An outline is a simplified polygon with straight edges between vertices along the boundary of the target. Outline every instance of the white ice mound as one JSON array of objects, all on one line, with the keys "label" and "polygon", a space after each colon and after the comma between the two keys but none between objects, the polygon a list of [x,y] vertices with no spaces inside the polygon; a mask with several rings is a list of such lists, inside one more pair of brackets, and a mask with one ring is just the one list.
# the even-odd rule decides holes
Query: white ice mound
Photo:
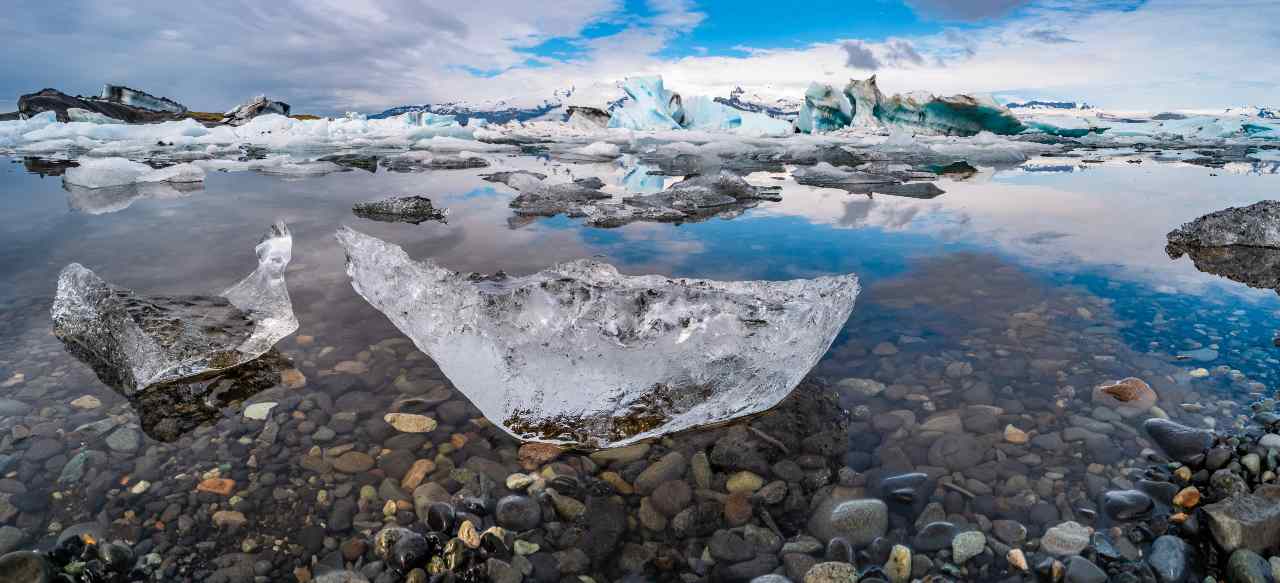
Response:
[{"label": "white ice mound", "polygon": [[207,173],[201,168],[189,163],[180,164],[155,170],[148,165],[122,158],[82,158],[77,161],[78,167],[68,168],[63,177],[64,184],[86,188],[101,188],[149,183],[195,183],[204,181]]},{"label": "white ice mound", "polygon": [[219,296],[143,296],[107,283],[90,270],[74,262],[61,271],[52,311],[55,334],[72,354],[91,366],[103,382],[130,397],[160,384],[198,380],[257,359],[298,328],[283,274],[291,258],[292,237],[284,223],[276,223],[255,249],[259,264],[255,271]]},{"label": "white ice mound", "polygon": [[860,288],[855,274],[788,281],[723,282],[655,276],[625,276],[608,264],[584,260],[563,263],[525,277],[483,277],[451,271],[430,260],[414,261],[400,247],[344,227],[336,234],[347,255],[347,270],[355,290],[435,360],[447,377],[493,421],[517,437],[528,440],[610,447],[758,412],[774,406],[792,390],[825,353],[849,317]]}]

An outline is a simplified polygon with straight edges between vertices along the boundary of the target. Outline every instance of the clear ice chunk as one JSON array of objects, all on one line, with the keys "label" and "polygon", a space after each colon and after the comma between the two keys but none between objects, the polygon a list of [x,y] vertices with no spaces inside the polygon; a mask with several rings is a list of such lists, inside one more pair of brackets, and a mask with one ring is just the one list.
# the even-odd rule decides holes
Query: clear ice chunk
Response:
[{"label": "clear ice chunk", "polygon": [[598,447],[610,447],[763,411],[786,397],[825,353],[850,316],[860,287],[855,274],[783,281],[728,282],[621,274],[610,264],[586,260],[563,263],[524,277],[484,276],[454,272],[428,259],[414,262],[400,247],[345,227],[336,234],[347,255],[347,270],[355,290],[437,362],[443,372],[489,419],[520,439]]},{"label": "clear ice chunk", "polygon": [[109,284],[81,264],[72,263],[61,271],[52,311],[55,334],[73,355],[90,365],[102,381],[130,398],[160,384],[195,381],[244,364],[264,355],[277,342],[298,328],[283,274],[291,258],[292,238],[284,222],[276,223],[255,249],[258,259],[258,268],[219,296],[144,296]]}]

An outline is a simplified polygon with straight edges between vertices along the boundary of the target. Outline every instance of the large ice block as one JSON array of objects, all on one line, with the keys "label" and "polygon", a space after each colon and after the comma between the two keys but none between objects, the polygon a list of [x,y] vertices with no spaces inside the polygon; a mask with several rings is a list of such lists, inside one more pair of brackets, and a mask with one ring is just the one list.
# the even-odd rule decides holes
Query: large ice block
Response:
[{"label": "large ice block", "polygon": [[521,439],[599,447],[614,446],[758,412],[774,406],[792,390],[824,354],[849,317],[860,287],[854,274],[797,280],[732,282],[623,275],[609,264],[586,260],[563,263],[524,277],[474,275],[451,271],[429,259],[414,261],[400,247],[345,227],[336,234],[347,255],[347,270],[355,290],[435,360],[445,374],[491,420]]},{"label": "large ice block", "polygon": [[259,264],[251,274],[218,296],[145,296],[109,284],[81,264],[72,263],[61,271],[52,311],[55,334],[72,354],[91,366],[102,381],[130,398],[160,384],[195,381],[257,359],[298,328],[283,274],[291,258],[292,238],[286,226],[278,222],[255,248]]}]

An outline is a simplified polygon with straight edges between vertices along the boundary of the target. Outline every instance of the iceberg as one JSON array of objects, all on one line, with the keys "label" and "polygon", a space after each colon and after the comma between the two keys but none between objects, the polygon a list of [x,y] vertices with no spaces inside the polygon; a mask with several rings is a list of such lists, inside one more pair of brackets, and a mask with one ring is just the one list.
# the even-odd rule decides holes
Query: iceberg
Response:
[{"label": "iceberg", "polygon": [[764,113],[743,111],[704,96],[699,96],[683,99],[680,94],[667,90],[660,76],[628,77],[622,84],[623,91],[630,99],[614,110],[607,127],[646,131],[690,129],[725,131],[749,135],[766,136],[782,136],[794,133],[794,128],[790,121],[776,119]]},{"label": "iceberg", "polygon": [[829,85],[813,83],[807,91],[797,124],[798,129],[807,133],[820,133],[850,127],[860,128],[895,127],[926,134],[954,136],[971,136],[986,132],[1003,135],[1022,133],[1026,128],[1012,112],[988,96],[957,95],[941,97],[926,93],[898,94],[888,98],[880,91],[874,75],[865,80],[851,80],[842,92]]},{"label": "iceberg", "polygon": [[645,77],[630,77],[624,80],[622,87],[625,93],[631,99],[612,112],[608,127],[636,130],[681,130],[684,114],[681,97],[677,94],[666,90],[661,76],[647,76]]},{"label": "iceberg", "polygon": [[795,280],[730,282],[623,275],[609,264],[586,260],[562,263],[528,276],[480,276],[450,271],[431,260],[413,261],[400,247],[344,227],[336,235],[347,256],[347,271],[354,289],[412,340],[488,418],[519,439],[602,448],[625,445],[656,436],[740,417],[768,409],[786,397],[825,353],[849,317],[860,289],[855,274]]},{"label": "iceberg", "polygon": [[73,263],[62,269],[51,313],[54,333],[70,353],[92,367],[101,381],[130,399],[157,386],[201,381],[257,359],[298,328],[283,274],[291,258],[292,238],[284,222],[275,224],[255,249],[258,259],[257,269],[218,296],[145,296],[111,285],[81,264]]},{"label": "iceberg", "polygon": [[226,112],[221,122],[233,126],[242,126],[257,117],[268,114],[276,114],[287,117],[290,115],[291,107],[287,103],[269,100],[263,95],[257,95],[252,99]]},{"label": "iceberg", "polygon": [[180,164],[158,169],[154,169],[147,165],[122,158],[82,158],[77,161],[78,166],[67,169],[63,176],[64,184],[93,189],[144,183],[196,183],[205,181],[206,172],[198,166],[188,163]]},{"label": "iceberg", "polygon": [[804,95],[804,100],[797,118],[796,128],[805,133],[822,133],[848,127],[853,121],[854,107],[846,95],[829,85],[816,83],[810,84]]}]

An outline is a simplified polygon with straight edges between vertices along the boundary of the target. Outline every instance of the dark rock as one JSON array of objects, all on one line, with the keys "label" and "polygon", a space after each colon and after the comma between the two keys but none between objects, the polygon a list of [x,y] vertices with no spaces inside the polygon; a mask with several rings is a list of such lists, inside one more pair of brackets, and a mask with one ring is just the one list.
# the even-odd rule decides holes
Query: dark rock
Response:
[{"label": "dark rock", "polygon": [[16,551],[0,556],[0,583],[49,583],[53,581],[54,573],[52,567],[44,557],[38,553],[31,551]]},{"label": "dark rock", "polygon": [[771,555],[758,555],[753,559],[724,567],[721,573],[723,580],[733,582],[747,582],[757,577],[771,573],[778,567],[778,559]]},{"label": "dark rock", "polygon": [[1189,427],[1166,419],[1152,418],[1144,421],[1144,428],[1154,441],[1167,455],[1176,460],[1185,462],[1201,454],[1213,444],[1213,434],[1208,431]]},{"label": "dark rock", "polygon": [[1136,490],[1120,490],[1108,492],[1103,496],[1102,507],[1107,516],[1114,520],[1127,521],[1140,519],[1150,514],[1154,508],[1154,502],[1146,493]]},{"label": "dark rock", "polygon": [[1156,539],[1147,558],[1148,565],[1151,567],[1160,583],[1182,583],[1188,580],[1193,550],[1187,543],[1180,538],[1170,535],[1165,535]]},{"label": "dark rock", "polygon": [[727,530],[718,530],[712,536],[707,546],[712,557],[718,560],[733,563],[749,560],[755,556],[754,550],[742,537]]},{"label": "dark rock", "polygon": [[1073,556],[1068,559],[1066,563],[1065,580],[1068,583],[1105,583],[1108,579],[1107,574],[1096,565],[1083,557],[1077,556]]},{"label": "dark rock", "polygon": [[516,532],[529,530],[537,527],[541,521],[541,510],[537,502],[527,496],[511,495],[503,498],[498,501],[495,512],[495,519],[498,525]]},{"label": "dark rock", "polygon": [[681,480],[672,480],[663,483],[656,488],[650,498],[655,509],[669,517],[674,516],[689,505],[692,499],[692,490],[688,484]]},{"label": "dark rock", "polygon": [[928,524],[917,533],[912,544],[912,548],[919,551],[932,552],[951,548],[952,542],[959,530],[953,523],[940,521]]},{"label": "dark rock", "polygon": [[1206,505],[1203,509],[1210,532],[1223,550],[1229,552],[1242,548],[1259,553],[1264,553],[1280,548],[1280,485],[1262,485],[1253,493],[1236,494],[1217,503]]},{"label": "dark rock", "polygon": [[945,467],[952,471],[962,471],[977,465],[983,461],[991,444],[968,434],[946,435],[935,440],[928,453],[928,460],[930,465]]},{"label": "dark rock", "polygon": [[668,481],[680,479],[683,475],[687,466],[687,462],[685,456],[679,452],[670,452],[649,466],[635,479],[634,486],[637,492],[643,495],[651,494],[661,484]]},{"label": "dark rock", "polygon": [[1271,567],[1267,560],[1258,554],[1246,549],[1238,549],[1230,555],[1226,568],[1226,583],[1274,583],[1275,581]]}]

